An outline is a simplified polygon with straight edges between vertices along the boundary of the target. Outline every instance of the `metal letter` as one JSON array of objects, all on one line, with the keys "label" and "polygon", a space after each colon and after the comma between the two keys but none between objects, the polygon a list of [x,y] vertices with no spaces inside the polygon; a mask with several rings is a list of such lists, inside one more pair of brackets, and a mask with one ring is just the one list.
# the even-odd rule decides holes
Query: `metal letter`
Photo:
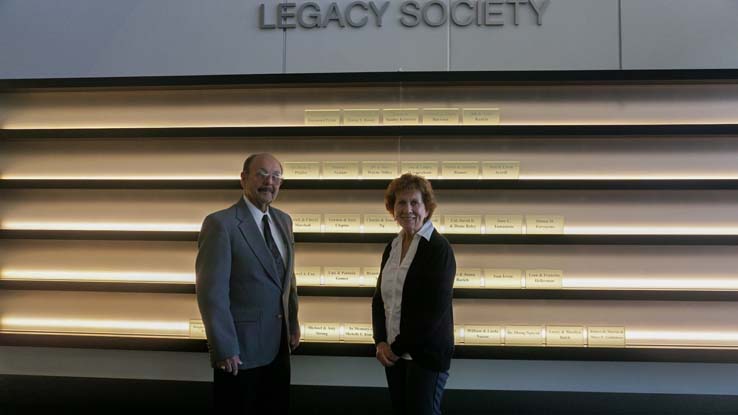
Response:
[{"label": "metal letter", "polygon": [[[404,16],[400,19],[400,23],[404,26],[409,27],[414,27],[420,24],[420,7],[418,2],[414,0],[409,0],[402,3],[400,9],[401,12]],[[415,20],[409,21],[404,17],[409,17]],[[416,9],[411,11],[411,8]]]},{"label": "metal letter", "polygon": [[389,6],[390,2],[389,1],[385,1],[380,9],[377,9],[374,1],[370,1],[369,4],[370,8],[374,14],[376,18],[376,26],[381,28],[382,24],[382,19]]},{"label": "metal letter", "polygon": [[369,18],[365,15],[357,22],[353,21],[351,14],[352,9],[357,6],[361,8],[365,11],[368,11],[368,6],[365,2],[361,1],[355,1],[346,6],[344,11],[345,15],[345,19],[349,26],[356,28],[365,26]]},{"label": "metal letter", "polygon": [[341,28],[344,28],[346,25],[342,15],[338,6],[336,2],[332,2],[329,6],[324,17],[322,22],[321,27],[325,28],[332,21],[336,21]]},{"label": "metal letter", "polygon": [[[300,5],[297,10],[297,19],[298,25],[304,28],[310,29],[311,28],[315,28],[320,26],[320,8],[318,4],[314,2],[307,2]],[[307,8],[311,8],[315,10],[307,15],[311,18],[308,22],[304,18],[305,16],[303,11]]]},{"label": "metal letter", "polygon": [[259,7],[259,28],[263,30],[266,29],[275,29],[276,26],[273,24],[265,24],[265,4],[261,4]]},{"label": "metal letter", "polygon": [[538,5],[537,3],[536,5],[536,0],[530,0],[529,2],[530,4],[537,16],[537,23],[539,26],[542,25],[542,16],[549,4],[550,0],[542,0],[542,4]]},{"label": "metal letter", "polygon": [[511,1],[507,1],[507,4],[509,4],[513,6],[513,17],[514,25],[519,25],[518,17],[519,5],[523,4],[527,4],[527,0],[513,0]]},{"label": "metal letter", "polygon": [[455,12],[457,11],[459,6],[463,5],[470,9],[470,10],[474,11],[475,7],[469,0],[458,0],[451,4],[450,16],[453,24],[464,27],[465,26],[469,26],[474,20],[473,14],[469,16],[466,21],[462,21],[458,19]]},{"label": "metal letter", "polygon": [[[432,0],[424,5],[422,9],[422,15],[424,23],[429,26],[434,27],[438,27],[446,23],[448,19],[448,12],[447,7],[445,1],[436,0]],[[429,11],[432,6],[440,6],[442,15],[440,21],[432,22],[429,17]]]},{"label": "metal letter", "polygon": [[492,10],[491,11],[492,7],[502,5],[504,2],[501,0],[486,0],[484,5],[485,7],[485,15],[484,24],[487,26],[503,26],[505,22],[501,19],[496,19],[490,18],[493,16],[498,16],[502,15],[502,11],[498,10],[496,11]]},{"label": "metal letter", "polygon": [[279,5],[277,9],[277,27],[279,28],[286,29],[295,28],[297,24],[293,23],[287,23],[287,19],[293,18],[295,17],[295,13],[289,9],[296,7],[296,3],[285,3]]}]

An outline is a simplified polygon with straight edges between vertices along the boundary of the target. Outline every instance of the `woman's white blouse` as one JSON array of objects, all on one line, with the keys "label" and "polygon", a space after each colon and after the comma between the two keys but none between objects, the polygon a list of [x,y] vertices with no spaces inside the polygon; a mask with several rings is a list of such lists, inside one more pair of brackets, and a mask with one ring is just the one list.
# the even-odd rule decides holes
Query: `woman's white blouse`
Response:
[{"label": "woman's white blouse", "polygon": [[[434,229],[432,222],[429,219],[414,236],[404,260],[401,261],[403,233],[401,231],[396,238],[392,241],[391,250],[387,261],[382,271],[381,293],[385,311],[387,334],[387,342],[391,345],[399,333],[401,316],[401,305],[404,282],[409,268],[416,254],[419,241],[421,237],[429,241]],[[400,357],[406,359],[411,359],[407,353]]]}]

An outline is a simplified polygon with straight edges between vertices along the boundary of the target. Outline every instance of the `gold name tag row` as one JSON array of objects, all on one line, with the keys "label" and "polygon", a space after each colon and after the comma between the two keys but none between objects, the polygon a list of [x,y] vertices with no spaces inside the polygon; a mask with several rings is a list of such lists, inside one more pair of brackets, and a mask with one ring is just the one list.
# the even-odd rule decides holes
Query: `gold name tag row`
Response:
[{"label": "gold name tag row", "polygon": [[284,162],[285,178],[302,180],[311,179],[392,179],[399,176],[399,174],[409,172],[430,179],[518,179],[520,172],[520,161],[402,161],[404,162],[383,161],[318,161],[314,162]]},{"label": "gold name tag row", "polygon": [[500,121],[500,108],[387,108],[383,109],[375,108],[371,109],[304,109],[304,124],[308,126],[367,126],[390,125],[394,126],[405,125],[498,125]]},{"label": "gold name tag row", "polygon": [[[626,347],[626,327],[610,326],[572,326],[554,325],[542,326],[520,325],[497,326],[491,325],[458,325],[454,327],[455,344],[460,345],[505,346],[597,347]],[[354,343],[373,343],[372,325],[365,323],[303,323],[301,326],[302,340],[309,342]],[[190,320],[190,337],[194,339],[205,339],[205,331],[201,320]]]},{"label": "gold name tag row", "polygon": [[449,234],[535,234],[539,235],[552,234],[564,234],[564,217],[559,215],[454,215],[443,215],[443,224],[441,227],[441,232]]},{"label": "gold name tag row", "polygon": [[626,347],[626,331],[624,327],[580,326],[507,326],[473,325],[455,326],[455,344],[497,346],[541,346],[564,347]]},{"label": "gold name tag row", "polygon": [[522,270],[518,269],[470,268],[458,268],[456,273],[454,288],[461,288],[494,289],[563,289],[563,271],[551,269],[538,269]]},{"label": "gold name tag row", "polygon": [[295,269],[295,273],[298,286],[317,286],[360,287],[375,287],[380,271],[380,267],[325,267],[315,266],[313,267],[299,267]]}]

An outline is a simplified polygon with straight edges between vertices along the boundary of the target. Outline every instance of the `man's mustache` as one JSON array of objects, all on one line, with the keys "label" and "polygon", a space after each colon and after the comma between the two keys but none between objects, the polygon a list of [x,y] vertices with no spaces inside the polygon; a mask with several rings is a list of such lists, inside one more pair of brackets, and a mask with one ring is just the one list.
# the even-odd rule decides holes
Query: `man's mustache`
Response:
[{"label": "man's mustache", "polygon": [[272,187],[267,186],[263,187],[259,187],[258,190],[260,192],[268,191],[273,193],[276,190]]}]

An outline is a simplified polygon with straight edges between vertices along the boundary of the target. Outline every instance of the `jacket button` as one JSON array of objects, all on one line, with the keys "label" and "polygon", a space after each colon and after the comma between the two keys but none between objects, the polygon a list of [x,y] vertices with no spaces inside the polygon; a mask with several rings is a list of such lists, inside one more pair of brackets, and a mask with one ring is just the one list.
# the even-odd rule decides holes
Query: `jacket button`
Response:
[{"label": "jacket button", "polygon": [[283,318],[283,315],[282,314],[278,314],[277,313],[276,318],[281,319]]}]

